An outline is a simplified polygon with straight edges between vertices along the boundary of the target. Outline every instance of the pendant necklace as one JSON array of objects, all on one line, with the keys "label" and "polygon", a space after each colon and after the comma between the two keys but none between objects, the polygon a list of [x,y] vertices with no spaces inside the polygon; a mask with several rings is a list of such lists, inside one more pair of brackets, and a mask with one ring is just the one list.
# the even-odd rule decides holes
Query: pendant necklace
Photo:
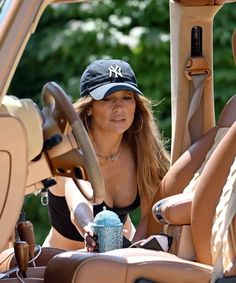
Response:
[{"label": "pendant necklace", "polygon": [[115,161],[118,160],[120,154],[119,150],[117,153],[112,155],[106,156],[101,155],[96,153],[97,156],[104,159],[111,161]]}]

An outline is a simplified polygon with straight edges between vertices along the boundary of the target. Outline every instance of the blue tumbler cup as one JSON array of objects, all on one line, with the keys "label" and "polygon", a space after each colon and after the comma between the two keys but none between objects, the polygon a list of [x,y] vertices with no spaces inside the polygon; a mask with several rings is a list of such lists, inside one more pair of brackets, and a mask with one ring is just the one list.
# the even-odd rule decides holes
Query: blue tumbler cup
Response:
[{"label": "blue tumbler cup", "polygon": [[108,210],[104,210],[100,212],[95,216],[92,226],[92,228],[94,232],[97,236],[98,238],[99,252],[104,252],[116,249],[122,248],[123,242],[123,225],[120,220],[116,213],[113,212]]}]

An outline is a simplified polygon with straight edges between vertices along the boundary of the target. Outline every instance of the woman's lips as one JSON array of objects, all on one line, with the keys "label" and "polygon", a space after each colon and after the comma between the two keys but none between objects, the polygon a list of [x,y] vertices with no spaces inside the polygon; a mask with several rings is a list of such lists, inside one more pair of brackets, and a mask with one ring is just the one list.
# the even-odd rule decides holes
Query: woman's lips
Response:
[{"label": "woman's lips", "polygon": [[124,118],[115,118],[111,119],[111,122],[116,123],[122,123],[126,121],[126,119]]}]

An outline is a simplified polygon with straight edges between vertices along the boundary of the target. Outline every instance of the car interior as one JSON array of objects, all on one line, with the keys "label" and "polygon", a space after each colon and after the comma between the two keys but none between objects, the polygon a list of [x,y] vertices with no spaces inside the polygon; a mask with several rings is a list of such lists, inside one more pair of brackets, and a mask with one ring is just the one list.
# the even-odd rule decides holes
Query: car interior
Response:
[{"label": "car interior", "polygon": [[[236,282],[236,221],[235,217],[236,167],[236,111],[236,95],[233,94],[222,110],[216,124],[211,117],[214,110],[208,111],[210,116],[201,118],[195,134],[193,134],[193,125],[197,125],[200,116],[194,114],[211,103],[212,97],[206,98],[203,91],[211,92],[212,88],[210,80],[212,63],[198,55],[183,63],[185,70],[177,72],[177,77],[182,72],[183,92],[190,89],[192,99],[187,108],[184,121],[179,122],[180,109],[172,112],[175,122],[173,127],[172,166],[161,183],[154,198],[148,221],[147,236],[164,233],[172,238],[172,244],[168,252],[136,247],[131,247],[100,253],[89,253],[84,250],[68,251],[52,248],[42,247],[35,242],[34,227],[30,221],[18,221],[24,196],[46,188],[56,183],[52,177],[59,176],[90,179],[94,192],[82,192],[90,201],[98,202],[103,199],[105,189],[99,166],[93,149],[85,129],[65,91],[56,82],[48,82],[42,89],[43,110],[39,109],[31,99],[20,99],[6,95],[1,97],[0,118],[0,161],[1,167],[0,230],[2,231],[0,241],[0,282],[86,283],[90,282],[105,283],[128,283],[211,282],[225,283]],[[209,13],[215,14],[221,5],[236,1],[210,0],[184,0],[174,1],[170,0],[170,11],[173,21],[175,9],[182,10],[180,14],[190,12],[190,8],[194,6],[203,11],[202,6],[215,6]],[[236,29],[232,36],[232,47],[233,57],[236,64]],[[171,52],[175,55],[173,66],[182,61],[176,50]],[[180,137],[177,141],[178,122],[182,124]],[[12,14],[23,4],[19,2],[12,11]],[[0,82],[0,90],[6,89],[8,82],[3,87]],[[57,3],[74,1],[47,1]],[[196,28],[196,33],[201,33],[201,29]],[[36,0],[30,5],[36,5]],[[203,123],[204,118],[209,121]],[[192,21],[191,14],[188,20]],[[207,29],[209,23],[205,23]],[[189,87],[190,81],[193,87]]]}]

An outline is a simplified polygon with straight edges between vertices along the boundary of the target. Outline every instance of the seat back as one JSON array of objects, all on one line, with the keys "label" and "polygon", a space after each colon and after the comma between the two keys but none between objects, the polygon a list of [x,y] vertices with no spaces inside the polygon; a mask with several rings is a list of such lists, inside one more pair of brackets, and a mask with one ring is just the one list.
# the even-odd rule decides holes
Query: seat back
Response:
[{"label": "seat back", "polygon": [[[0,206],[0,229],[1,233],[0,242],[0,252],[5,249],[11,236],[18,218],[23,201],[25,186],[25,182],[27,174],[27,146],[26,133],[23,125],[18,118],[3,114],[0,113],[0,177],[1,183]],[[15,142],[17,139],[17,147]]]},{"label": "seat back", "polygon": [[0,243],[0,252],[4,250],[8,245],[9,240],[14,241],[11,236],[20,213],[25,194],[26,182],[28,174],[28,163],[32,160],[41,152],[43,144],[43,137],[40,114],[38,110],[31,99],[21,99],[9,96],[5,96],[0,107],[0,164],[1,170],[0,175],[1,185],[0,208],[0,230],[5,232],[1,234]]}]

